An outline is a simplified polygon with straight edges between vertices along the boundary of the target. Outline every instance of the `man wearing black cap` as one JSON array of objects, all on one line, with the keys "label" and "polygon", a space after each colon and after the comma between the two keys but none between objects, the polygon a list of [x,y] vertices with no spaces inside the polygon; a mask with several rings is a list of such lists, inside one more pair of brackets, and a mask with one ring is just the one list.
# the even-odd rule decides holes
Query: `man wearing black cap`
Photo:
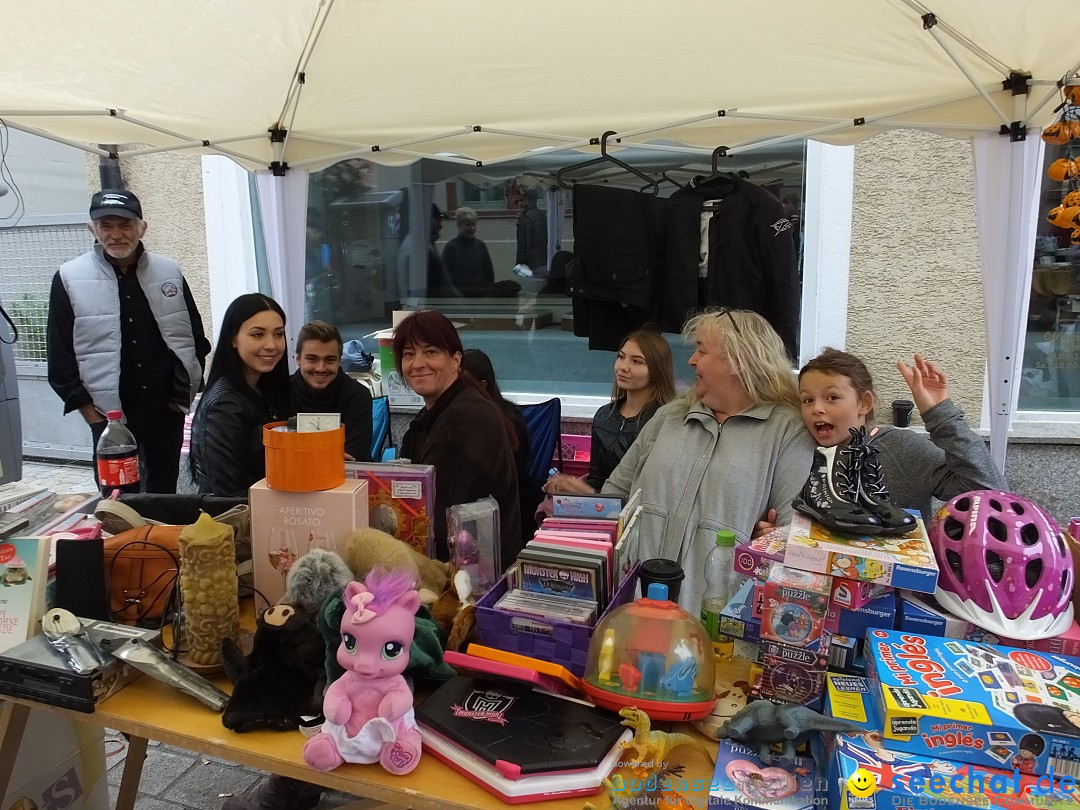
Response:
[{"label": "man wearing black cap", "polygon": [[64,401],[65,413],[78,410],[91,428],[94,446],[107,423],[105,413],[122,409],[128,426],[140,446],[143,485],[148,492],[175,493],[183,435],[184,417],[202,384],[205,359],[210,350],[199,313],[178,264],[170,258],[146,251],[141,240],[147,228],[139,199],[128,190],[106,189],[92,195],[88,228],[98,242],[90,251],[63,265],[52,281],[47,336],[48,378],[55,391]]}]

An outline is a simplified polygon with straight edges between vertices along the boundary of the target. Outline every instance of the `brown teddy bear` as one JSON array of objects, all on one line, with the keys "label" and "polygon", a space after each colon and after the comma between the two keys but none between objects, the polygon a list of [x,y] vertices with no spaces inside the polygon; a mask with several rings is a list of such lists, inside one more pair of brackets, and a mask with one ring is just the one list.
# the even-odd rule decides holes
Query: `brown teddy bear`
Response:
[{"label": "brown teddy bear", "polygon": [[417,552],[396,537],[374,528],[356,529],[349,537],[343,558],[357,580],[361,582],[374,567],[379,566],[389,569],[404,569],[414,573],[420,585],[421,603],[430,606],[446,590],[449,577],[449,564],[432,560]]}]

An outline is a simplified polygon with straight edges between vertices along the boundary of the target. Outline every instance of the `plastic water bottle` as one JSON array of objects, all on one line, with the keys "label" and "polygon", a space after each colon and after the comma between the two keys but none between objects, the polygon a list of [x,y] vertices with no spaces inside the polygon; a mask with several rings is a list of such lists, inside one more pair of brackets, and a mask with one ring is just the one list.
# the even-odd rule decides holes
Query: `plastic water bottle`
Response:
[{"label": "plastic water bottle", "polygon": [[728,530],[719,530],[716,537],[716,544],[707,557],[705,565],[706,588],[701,607],[701,620],[713,643],[715,653],[720,656],[730,656],[732,644],[731,638],[719,632],[720,614],[738,589],[740,579],[734,569],[734,556],[736,541],[735,533]]},{"label": "plastic water bottle", "polygon": [[109,497],[114,490],[118,490],[122,493],[138,493],[140,489],[140,479],[137,442],[132,434],[122,422],[122,411],[112,410],[107,413],[108,423],[96,446],[96,460],[97,476],[103,497]]}]

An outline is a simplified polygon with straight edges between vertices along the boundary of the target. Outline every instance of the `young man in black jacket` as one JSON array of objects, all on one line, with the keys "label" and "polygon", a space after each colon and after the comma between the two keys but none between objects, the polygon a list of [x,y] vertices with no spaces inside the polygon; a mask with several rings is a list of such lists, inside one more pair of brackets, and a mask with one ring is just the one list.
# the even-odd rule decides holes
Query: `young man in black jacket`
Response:
[{"label": "young man in black jacket", "polygon": [[338,413],[345,428],[345,452],[352,460],[371,461],[372,427],[372,397],[367,388],[347,375],[340,367],[343,344],[339,330],[331,324],[321,321],[313,321],[302,326],[297,339],[297,356],[298,369],[291,377],[291,388],[294,410],[298,413]]}]

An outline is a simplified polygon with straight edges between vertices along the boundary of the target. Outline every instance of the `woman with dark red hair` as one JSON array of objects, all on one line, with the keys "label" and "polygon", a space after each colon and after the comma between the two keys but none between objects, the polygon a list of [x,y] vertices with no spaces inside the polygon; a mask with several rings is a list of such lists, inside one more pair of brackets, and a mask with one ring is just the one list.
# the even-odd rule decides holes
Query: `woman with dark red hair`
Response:
[{"label": "woman with dark red hair", "polygon": [[412,390],[424,399],[425,408],[414,418],[402,441],[401,455],[414,463],[434,465],[436,472],[435,534],[437,559],[449,560],[446,515],[447,507],[493,496],[500,508],[501,562],[504,568],[512,563],[521,547],[520,514],[516,469],[513,454],[517,434],[500,409],[462,368],[463,347],[456,329],[446,317],[436,311],[420,311],[407,316],[394,331],[393,347],[396,363]]}]

